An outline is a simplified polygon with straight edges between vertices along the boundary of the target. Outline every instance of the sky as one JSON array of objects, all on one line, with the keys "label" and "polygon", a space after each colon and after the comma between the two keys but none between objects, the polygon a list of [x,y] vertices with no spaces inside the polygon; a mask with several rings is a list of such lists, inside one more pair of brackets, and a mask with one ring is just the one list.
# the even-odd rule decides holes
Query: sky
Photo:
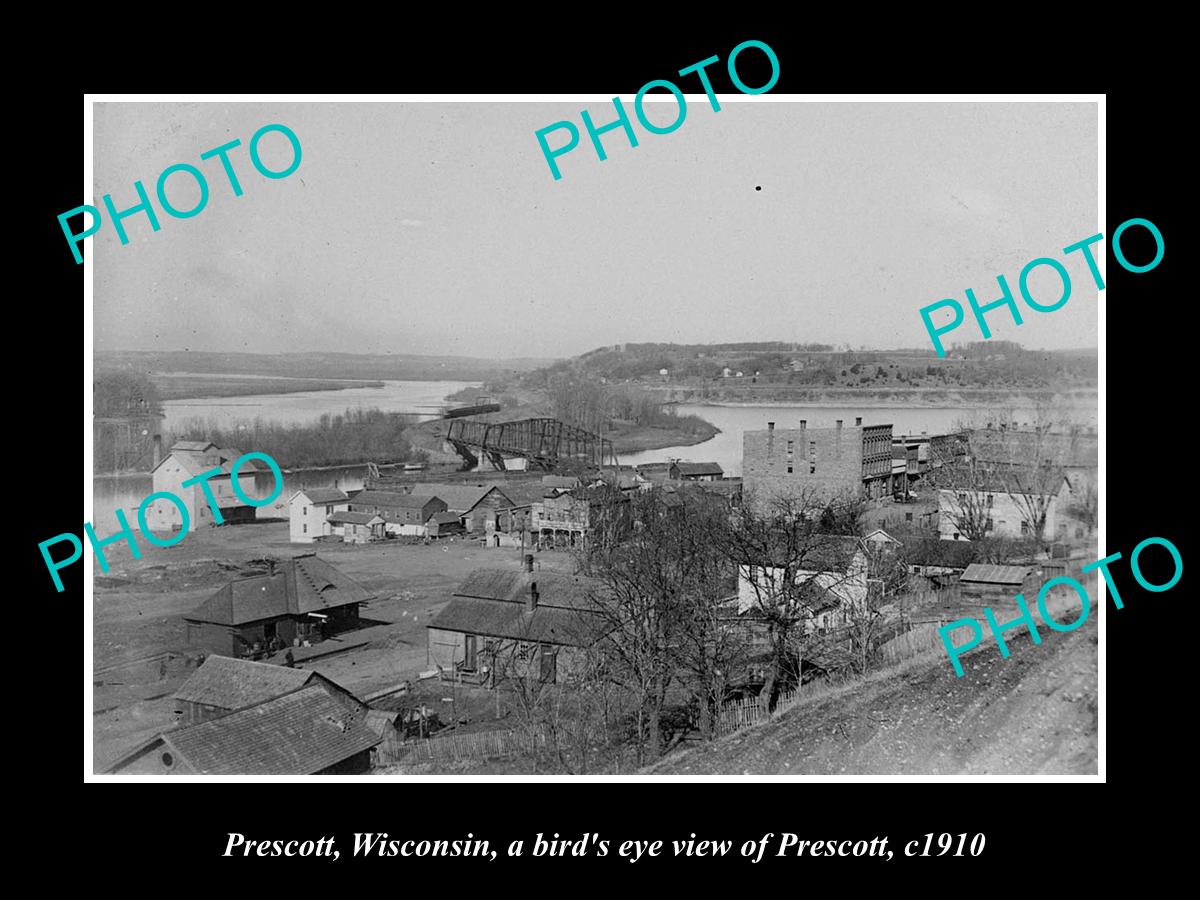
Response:
[{"label": "sky", "polygon": [[[870,347],[931,347],[918,309],[974,288],[980,304],[1002,296],[995,276],[1004,273],[1015,294],[1020,268],[1038,256],[1060,259],[1070,272],[1074,291],[1066,305],[1052,313],[1034,313],[1020,301],[1022,326],[1003,308],[987,315],[994,337],[1034,348],[1095,347],[1099,294],[1078,252],[1064,259],[1062,248],[1097,232],[1097,115],[1094,103],[795,103],[764,95],[749,102],[724,101],[715,113],[703,94],[688,97],[686,118],[670,135],[652,135],[636,121],[631,97],[622,97],[640,143],[631,148],[621,128],[601,136],[609,159],[599,161],[579,117],[585,107],[598,127],[616,118],[612,103],[99,103],[94,106],[94,203],[109,192],[118,211],[138,203],[133,181],[142,180],[161,220],[155,233],[142,213],[124,220],[131,243],[122,247],[109,221],[86,244],[95,259],[94,349],[447,354],[490,357],[564,357],[623,342],[799,341]],[[190,163],[206,174],[208,206],[192,218],[170,218],[154,198],[158,174],[174,163]],[[251,164],[247,146],[258,127],[287,124],[302,143],[302,164],[287,178],[267,180]],[[557,159],[563,178],[554,181],[534,133],[562,119],[580,128],[580,145]],[[218,160],[200,154],[236,138],[243,143],[229,154],[245,193],[235,198]],[[175,174],[167,183],[168,198],[179,209],[194,206],[199,190],[187,174]],[[260,144],[265,165],[282,170],[292,158],[285,137],[272,132]],[[1029,280],[1036,300],[1046,305],[1059,297],[1062,285],[1047,266]],[[677,113],[674,100],[646,104],[651,121],[666,126]],[[968,309],[964,325],[943,338],[948,343],[982,338]]]}]

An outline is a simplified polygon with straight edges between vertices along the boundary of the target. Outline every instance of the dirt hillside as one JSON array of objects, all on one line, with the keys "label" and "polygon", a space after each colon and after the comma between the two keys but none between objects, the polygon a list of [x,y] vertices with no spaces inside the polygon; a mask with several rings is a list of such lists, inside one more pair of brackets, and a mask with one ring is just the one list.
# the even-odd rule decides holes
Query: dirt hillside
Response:
[{"label": "dirt hillside", "polygon": [[721,740],[668,756],[645,771],[649,774],[740,774],[1081,775],[1097,773],[1097,618],[1095,613],[1075,632],[1057,633],[1041,627],[1042,643],[1036,646],[1025,633],[1008,632],[1011,656],[1004,660],[991,639],[963,659],[966,675],[957,679],[945,654],[927,656],[795,706],[776,721],[738,732]]}]

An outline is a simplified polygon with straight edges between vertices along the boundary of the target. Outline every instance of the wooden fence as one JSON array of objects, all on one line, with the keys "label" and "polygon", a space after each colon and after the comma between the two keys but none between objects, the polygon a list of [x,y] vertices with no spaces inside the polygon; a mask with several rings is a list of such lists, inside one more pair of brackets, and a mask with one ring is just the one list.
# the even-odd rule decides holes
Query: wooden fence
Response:
[{"label": "wooden fence", "polygon": [[547,744],[547,736],[544,730],[520,731],[506,729],[467,733],[452,733],[415,741],[402,741],[398,735],[388,734],[378,748],[379,762],[385,764],[417,764],[425,762],[474,761],[505,757],[528,752],[533,752]]},{"label": "wooden fence", "polygon": [[943,649],[943,643],[938,631],[939,623],[920,624],[908,631],[901,634],[879,646],[878,651],[879,659],[889,665],[919,654]]},{"label": "wooden fence", "polygon": [[780,694],[775,708],[768,714],[755,696],[728,703],[723,706],[717,716],[716,729],[718,735],[725,735],[742,728],[758,724],[778,717],[792,707],[800,698],[802,688],[798,687],[791,691]]}]

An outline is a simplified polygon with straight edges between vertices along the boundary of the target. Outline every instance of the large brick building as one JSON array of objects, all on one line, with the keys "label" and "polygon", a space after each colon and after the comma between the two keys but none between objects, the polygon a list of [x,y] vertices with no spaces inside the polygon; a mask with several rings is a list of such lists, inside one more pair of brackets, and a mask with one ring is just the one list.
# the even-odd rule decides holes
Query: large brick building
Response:
[{"label": "large brick building", "polygon": [[804,419],[796,429],[777,429],[772,421],[766,430],[744,432],[743,439],[743,476],[745,489],[760,506],[780,497],[809,497],[818,502],[889,496],[892,488],[892,425],[862,426],[860,417],[854,426],[845,428],[839,419],[834,428],[808,428]]}]

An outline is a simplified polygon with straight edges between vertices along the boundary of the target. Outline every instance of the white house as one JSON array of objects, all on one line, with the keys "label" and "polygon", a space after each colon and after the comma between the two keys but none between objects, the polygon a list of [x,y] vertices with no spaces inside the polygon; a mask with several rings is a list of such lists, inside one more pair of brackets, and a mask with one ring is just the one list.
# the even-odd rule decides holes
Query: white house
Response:
[{"label": "white house", "polygon": [[[855,609],[865,608],[868,595],[868,559],[866,548],[859,538],[851,536],[818,535],[805,550],[792,574],[793,584],[799,585],[811,582],[813,587],[820,589],[822,596],[809,598],[806,602],[809,609],[809,630],[826,630],[848,623]],[[763,564],[738,566],[738,613],[744,614],[760,608],[760,597],[766,600],[781,593],[785,585],[786,569],[783,565],[784,548],[780,546]]]},{"label": "white house", "polygon": [[[221,448],[208,441],[181,441],[174,444],[168,453],[152,471],[153,492],[168,492],[180,498],[187,512],[190,529],[213,524],[215,520],[204,490],[206,484],[213,496],[212,505],[217,507],[225,522],[252,520],[257,517],[256,508],[246,503],[233,492],[232,464],[243,455],[242,451],[231,448]],[[239,466],[238,485],[245,495],[256,499],[268,496],[274,489],[274,480],[266,463],[258,459],[251,459]],[[169,499],[158,498],[147,509],[147,525],[152,531],[167,532],[179,529],[182,523],[180,508]],[[214,469],[220,471],[204,482],[185,487],[183,483]],[[267,476],[262,488],[256,487],[256,476],[261,473]]]},{"label": "white house", "polygon": [[330,533],[326,525],[326,519],[331,513],[349,510],[349,496],[341,490],[326,488],[307,488],[296,492],[289,498],[289,540],[293,543],[311,543],[318,537]]},{"label": "white house", "polygon": [[1064,538],[1068,522],[1062,514],[1070,500],[1071,486],[1064,476],[1056,493],[1041,495],[1026,493],[1013,489],[1005,490],[999,483],[984,483],[967,491],[944,489],[939,490],[939,537],[944,540],[968,540],[963,533],[962,524],[965,516],[982,521],[986,514],[986,533],[988,537],[1032,538],[1035,531],[1029,520],[1030,512],[1045,504],[1046,514],[1043,536],[1048,540]]}]

